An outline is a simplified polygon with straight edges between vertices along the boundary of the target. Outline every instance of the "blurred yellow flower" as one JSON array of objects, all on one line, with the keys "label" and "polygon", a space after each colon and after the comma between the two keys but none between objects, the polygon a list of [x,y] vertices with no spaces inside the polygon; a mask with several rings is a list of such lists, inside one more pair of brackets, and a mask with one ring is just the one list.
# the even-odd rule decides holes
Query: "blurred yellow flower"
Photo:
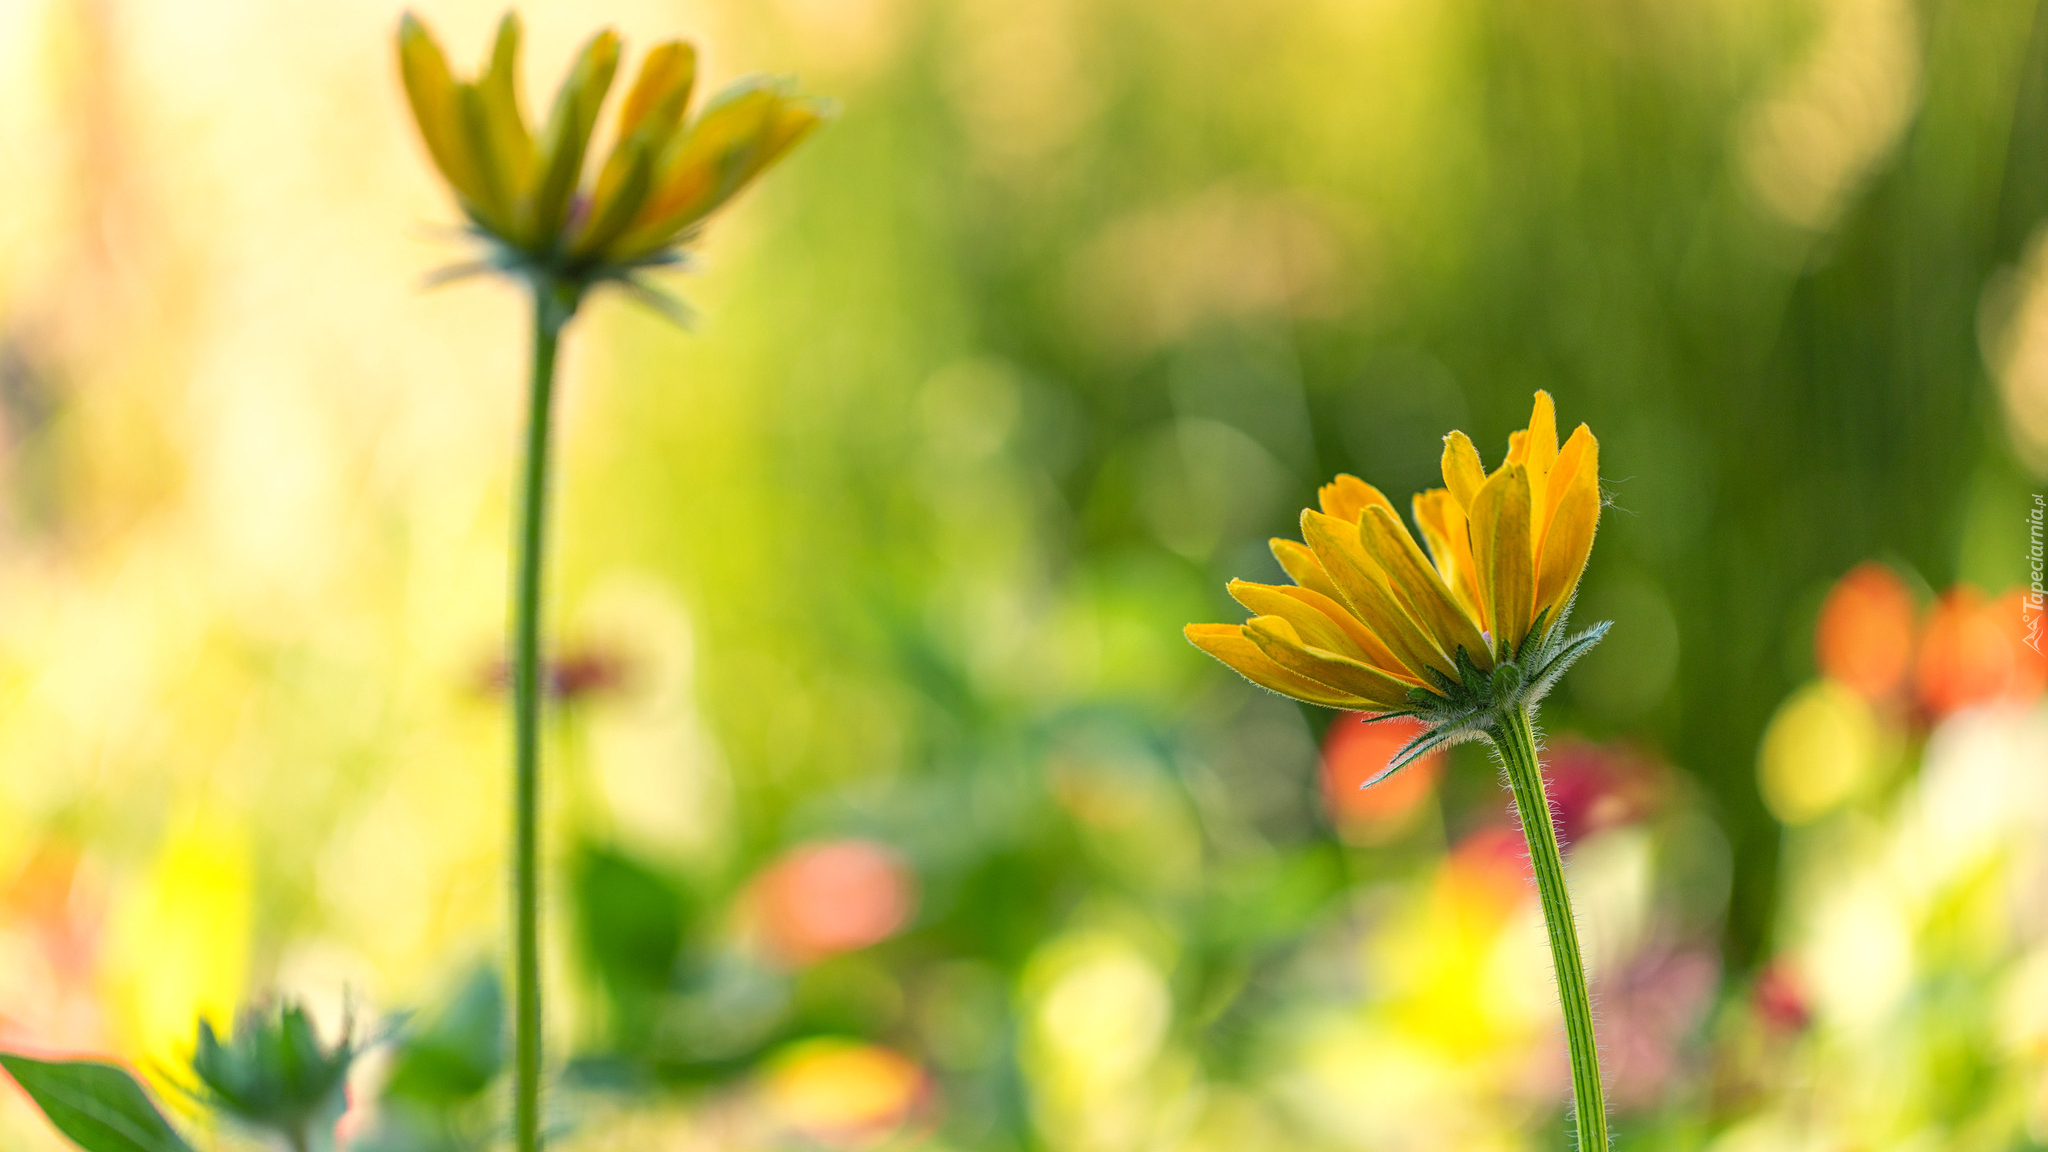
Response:
[{"label": "blurred yellow flower", "polygon": [[829,1148],[862,1148],[883,1142],[913,1116],[929,1089],[923,1071],[907,1057],[884,1047],[833,1037],[814,1037],[788,1045],[769,1060],[760,1092],[768,1113],[779,1125],[813,1144]]},{"label": "blurred yellow flower", "polygon": [[1194,624],[1185,629],[1190,641],[1257,684],[1307,703],[1372,712],[1404,713],[1438,706],[1417,689],[1445,704],[1459,703],[1459,689],[1511,662],[1523,661],[1515,688],[1555,679],[1546,642],[1557,636],[1589,555],[1601,507],[1597,440],[1582,423],[1560,449],[1551,397],[1538,391],[1528,429],[1513,433],[1505,462],[1489,476],[1469,438],[1455,431],[1446,436],[1442,464],[1446,487],[1417,494],[1411,506],[1427,555],[1382,492],[1354,476],[1341,475],[1320,490],[1320,508],[1302,512],[1303,542],[1275,538],[1272,551],[1294,583],[1275,586],[1233,580],[1229,592],[1255,616],[1244,625]]},{"label": "blurred yellow flower", "polygon": [[415,118],[432,159],[474,227],[496,244],[491,265],[509,271],[538,272],[577,286],[627,277],[634,268],[671,262],[708,217],[818,125],[827,112],[823,102],[795,95],[781,82],[750,77],[713,96],[694,120],[685,120],[696,76],[696,51],[687,42],[669,41],[650,51],[618,115],[613,146],[591,188],[579,188],[596,119],[619,64],[620,40],[610,29],[594,35],[578,54],[538,135],[529,127],[516,78],[522,28],[516,13],[505,14],[481,76],[473,82],[457,81],[432,33],[409,12],[400,20],[398,59]]},{"label": "blurred yellow flower", "polygon": [[1779,821],[1792,825],[1809,823],[1828,813],[1873,782],[1879,771],[1884,741],[1879,719],[1869,703],[1854,691],[1828,678],[1808,684],[1785,702],[1771,720],[1762,740],[1758,760],[1759,789],[1768,808]]}]

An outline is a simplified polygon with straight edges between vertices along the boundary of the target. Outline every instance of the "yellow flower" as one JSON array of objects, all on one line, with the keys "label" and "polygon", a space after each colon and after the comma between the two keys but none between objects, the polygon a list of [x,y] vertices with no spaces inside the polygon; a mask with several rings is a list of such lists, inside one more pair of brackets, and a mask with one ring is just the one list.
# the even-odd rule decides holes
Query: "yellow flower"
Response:
[{"label": "yellow flower", "polygon": [[687,42],[666,42],[649,53],[618,115],[613,146],[590,188],[579,187],[598,114],[619,64],[619,38],[608,29],[590,38],[578,55],[537,135],[528,125],[517,80],[521,27],[516,13],[505,14],[481,76],[473,82],[457,81],[432,34],[409,12],[400,20],[398,58],[411,107],[431,157],[474,227],[495,243],[494,266],[551,277],[580,287],[604,279],[629,279],[632,269],[673,261],[706,219],[819,124],[827,113],[822,102],[794,95],[782,82],[746,79],[715,95],[692,121],[686,115],[696,76],[696,50]]},{"label": "yellow flower", "polygon": [[1416,494],[1411,509],[1427,553],[1379,489],[1343,474],[1319,491],[1320,509],[1303,510],[1303,541],[1273,539],[1271,548],[1294,584],[1268,585],[1233,580],[1228,590],[1254,617],[1244,625],[1194,624],[1185,629],[1188,639],[1256,684],[1299,700],[1335,708],[1422,716],[1435,726],[1468,723],[1491,708],[1533,702],[1604,630],[1604,626],[1566,641],[1561,628],[1589,555],[1601,507],[1597,441],[1582,423],[1560,449],[1550,395],[1538,391],[1529,427],[1512,435],[1506,461],[1489,476],[1469,438],[1455,430],[1446,437],[1442,465],[1446,487]]}]

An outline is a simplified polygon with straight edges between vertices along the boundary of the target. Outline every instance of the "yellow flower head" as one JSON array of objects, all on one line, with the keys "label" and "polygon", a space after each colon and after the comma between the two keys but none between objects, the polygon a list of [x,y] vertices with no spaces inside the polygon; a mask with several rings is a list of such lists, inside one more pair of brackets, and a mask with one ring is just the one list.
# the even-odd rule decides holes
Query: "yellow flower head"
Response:
[{"label": "yellow flower head", "polygon": [[1482,722],[1489,709],[1537,700],[1571,661],[1600,638],[1605,625],[1567,641],[1561,629],[1591,548],[1601,506],[1597,441],[1583,423],[1560,448],[1551,397],[1538,391],[1528,429],[1513,433],[1505,462],[1488,475],[1471,440],[1456,430],[1446,437],[1442,465],[1446,487],[1415,495],[1411,512],[1428,550],[1423,550],[1384,494],[1355,476],[1341,475],[1320,490],[1320,508],[1303,510],[1303,542],[1275,538],[1271,548],[1293,584],[1275,586],[1233,580],[1229,591],[1254,617],[1244,625],[1194,624],[1184,630],[1189,640],[1255,683],[1295,699],[1335,708],[1420,716],[1436,727]]},{"label": "yellow flower head", "polygon": [[575,285],[628,277],[635,268],[675,261],[677,247],[692,239],[707,218],[818,125],[827,113],[822,102],[794,95],[782,82],[744,79],[714,96],[692,120],[686,115],[696,76],[696,51],[688,42],[665,42],[649,53],[617,117],[614,143],[592,186],[580,186],[596,120],[619,63],[619,38],[608,29],[592,37],[577,56],[536,136],[524,114],[517,76],[522,26],[510,11],[501,22],[482,75],[474,81],[456,81],[432,33],[409,12],[402,18],[398,36],[399,63],[414,115],[431,156],[473,225],[497,245],[492,264],[508,270],[538,272]]}]

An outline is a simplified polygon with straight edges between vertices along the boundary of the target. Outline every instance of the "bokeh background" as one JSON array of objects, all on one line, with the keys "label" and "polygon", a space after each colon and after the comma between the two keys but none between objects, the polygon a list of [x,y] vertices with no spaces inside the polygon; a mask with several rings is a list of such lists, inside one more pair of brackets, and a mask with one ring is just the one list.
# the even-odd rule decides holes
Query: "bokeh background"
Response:
[{"label": "bokeh background", "polygon": [[[594,1149],[1561,1149],[1567,1078],[1535,899],[1491,764],[1472,747],[1359,793],[1399,737],[1263,695],[1185,645],[1183,622],[1239,618],[1224,580],[1280,576],[1264,548],[1332,472],[1352,470],[1397,495],[1431,484],[1442,433],[1462,427],[1495,459],[1540,387],[1600,435],[1609,506],[1578,612],[1616,625],[1544,711],[1623,1148],[2009,1150],[2048,1146],[2048,670],[2028,647],[2031,528],[2048,469],[2048,24],[2020,0],[1287,0],[610,0],[526,5],[532,104],[600,20],[640,49],[676,33],[698,40],[714,77],[792,71],[844,113],[716,226],[679,290],[700,314],[688,333],[620,298],[593,303],[570,333],[551,621],[559,658],[549,797],[551,1034],[564,1143]],[[507,285],[421,286],[464,248],[401,104],[388,4],[9,0],[0,5],[0,327],[0,1044],[47,1052],[110,1052],[154,1075],[189,1051],[195,1015],[282,993],[390,1038],[359,1071],[345,1134],[386,1152],[486,1147],[496,1135],[507,752],[498,669],[525,314]],[[450,0],[421,6],[458,59],[480,56],[496,7]],[[0,1143],[57,1146],[12,1090],[0,1097]]]}]

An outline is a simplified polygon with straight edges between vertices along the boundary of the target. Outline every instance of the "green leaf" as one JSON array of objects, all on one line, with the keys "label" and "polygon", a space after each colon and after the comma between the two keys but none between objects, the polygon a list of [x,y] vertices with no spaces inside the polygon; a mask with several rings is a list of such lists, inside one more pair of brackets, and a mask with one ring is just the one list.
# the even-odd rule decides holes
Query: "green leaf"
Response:
[{"label": "green leaf", "polygon": [[580,940],[585,955],[610,992],[627,995],[659,993],[668,986],[688,931],[688,897],[680,885],[662,872],[616,848],[586,844],[573,860],[572,881]]},{"label": "green leaf", "polygon": [[58,1130],[88,1152],[191,1152],[190,1148],[153,1105],[138,1082],[127,1071],[112,1063],[90,1060],[46,1062],[10,1053],[0,1053],[0,1065],[17,1081]]},{"label": "green leaf", "polygon": [[503,1025],[505,1014],[502,990],[495,973],[485,966],[475,969],[450,1001],[423,1026],[401,1040],[384,1091],[385,1097],[435,1109],[452,1107],[480,1095],[498,1074],[503,1062]]}]

